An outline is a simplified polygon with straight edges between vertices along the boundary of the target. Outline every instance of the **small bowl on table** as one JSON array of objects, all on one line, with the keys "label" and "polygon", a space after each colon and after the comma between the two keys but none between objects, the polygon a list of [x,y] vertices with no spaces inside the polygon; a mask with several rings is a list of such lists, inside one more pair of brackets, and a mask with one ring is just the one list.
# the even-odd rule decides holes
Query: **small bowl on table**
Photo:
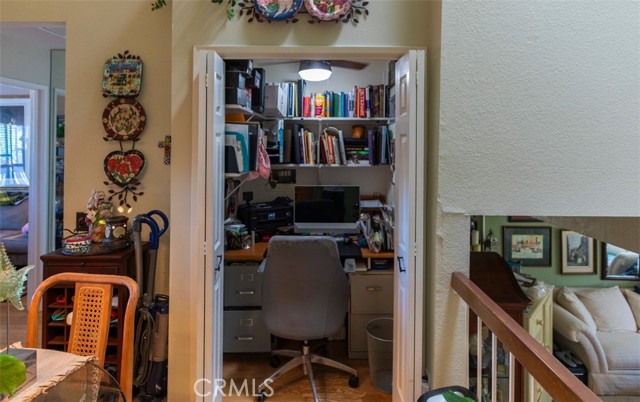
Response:
[{"label": "small bowl on table", "polygon": [[87,234],[83,234],[79,235],[74,235],[69,237],[64,240],[64,247],[63,251],[67,254],[85,254],[89,252],[91,245],[91,237]]}]

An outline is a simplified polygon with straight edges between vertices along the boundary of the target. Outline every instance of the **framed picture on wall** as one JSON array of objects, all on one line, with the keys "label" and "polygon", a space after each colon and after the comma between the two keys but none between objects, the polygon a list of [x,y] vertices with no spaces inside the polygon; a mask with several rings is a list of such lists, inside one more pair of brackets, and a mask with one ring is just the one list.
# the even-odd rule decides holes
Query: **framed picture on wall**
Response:
[{"label": "framed picture on wall", "polygon": [[551,266],[551,252],[552,248],[551,237],[551,227],[519,227],[503,226],[503,257],[508,260],[521,260],[523,266]]},{"label": "framed picture on wall", "polygon": [[635,252],[627,250],[615,245],[606,243],[602,243],[601,258],[601,279],[606,280],[640,280],[640,255]]},{"label": "framed picture on wall", "polygon": [[509,222],[522,222],[526,223],[531,222],[541,222],[540,220],[536,219],[531,216],[508,216],[507,218]]},{"label": "framed picture on wall", "polygon": [[561,230],[561,274],[596,274],[594,239],[576,232],[565,230]]}]

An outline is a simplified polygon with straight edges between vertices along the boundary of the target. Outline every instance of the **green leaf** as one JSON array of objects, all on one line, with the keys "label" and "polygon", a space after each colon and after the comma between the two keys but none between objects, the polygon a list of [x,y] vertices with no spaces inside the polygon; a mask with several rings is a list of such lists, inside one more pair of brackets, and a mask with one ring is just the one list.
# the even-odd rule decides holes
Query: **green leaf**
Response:
[{"label": "green leaf", "polygon": [[460,396],[451,390],[447,390],[442,394],[446,402],[473,402],[474,400],[468,397]]},{"label": "green leaf", "polygon": [[12,355],[3,353],[0,356],[0,394],[8,394],[10,397],[14,393],[16,388],[26,381],[26,368],[23,362]]}]

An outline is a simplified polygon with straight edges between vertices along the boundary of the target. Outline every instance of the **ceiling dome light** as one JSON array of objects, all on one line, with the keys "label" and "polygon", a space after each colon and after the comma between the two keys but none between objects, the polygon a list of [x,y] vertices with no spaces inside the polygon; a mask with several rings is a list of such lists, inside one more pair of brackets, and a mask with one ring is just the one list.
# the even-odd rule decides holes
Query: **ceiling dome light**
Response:
[{"label": "ceiling dome light", "polygon": [[321,81],[326,80],[330,77],[332,72],[330,63],[326,61],[314,60],[306,60],[300,62],[300,65],[298,73],[301,78],[308,81]]}]

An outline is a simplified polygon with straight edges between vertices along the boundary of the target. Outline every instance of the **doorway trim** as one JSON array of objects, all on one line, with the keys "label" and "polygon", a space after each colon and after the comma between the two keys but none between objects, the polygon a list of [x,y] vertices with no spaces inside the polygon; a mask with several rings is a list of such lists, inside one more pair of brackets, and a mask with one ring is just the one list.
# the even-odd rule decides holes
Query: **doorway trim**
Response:
[{"label": "doorway trim", "polygon": [[53,200],[50,199],[51,180],[51,142],[48,134],[49,126],[49,90],[48,86],[13,79],[0,76],[0,84],[22,88],[28,90],[30,94],[31,118],[30,122],[32,129],[29,144],[30,153],[29,158],[30,169],[29,182],[29,226],[39,230],[31,230],[28,239],[28,264],[36,266],[28,275],[27,288],[27,296],[30,301],[35,289],[42,280],[42,264],[37,257],[46,253],[50,250],[53,227],[49,218]]},{"label": "doorway trim", "polygon": [[[193,64],[192,123],[192,190],[199,194],[202,183],[198,183],[197,172],[205,170],[198,165],[206,161],[198,158],[203,150],[199,145],[201,136],[206,132],[206,118],[203,119],[204,97],[202,81],[211,86],[211,81],[206,78],[206,67],[202,68],[202,61],[206,59],[206,52],[215,52],[224,59],[301,59],[348,58],[354,60],[396,60],[411,50],[424,50],[424,48],[410,47],[322,47],[300,46],[227,46],[207,45],[205,46],[195,46],[193,50]],[[194,354],[188,357],[190,367],[196,367],[194,374],[195,380],[203,378],[203,357],[198,352],[205,351],[204,331],[198,330],[204,327],[202,305],[192,311],[190,328],[198,329],[195,339],[195,344],[190,349]],[[192,222],[190,236],[192,245],[198,244],[204,236],[205,224],[198,220],[197,212],[204,209],[205,205],[198,205],[203,198],[196,195],[192,200]],[[191,253],[190,277],[201,279],[204,271],[213,268],[204,266],[204,258]],[[425,262],[421,259],[416,261],[416,277],[424,278]],[[414,345],[418,345],[417,350],[424,350],[425,337],[415,335],[411,336]],[[191,287],[198,292],[190,297],[199,301],[205,300],[204,287]],[[425,362],[414,375],[416,384],[421,384],[421,378]],[[425,298],[424,292],[420,292],[416,297],[415,304],[423,306]],[[422,197],[422,205],[427,197],[421,192],[416,197]],[[178,349],[180,345],[173,345],[173,348]]]}]

